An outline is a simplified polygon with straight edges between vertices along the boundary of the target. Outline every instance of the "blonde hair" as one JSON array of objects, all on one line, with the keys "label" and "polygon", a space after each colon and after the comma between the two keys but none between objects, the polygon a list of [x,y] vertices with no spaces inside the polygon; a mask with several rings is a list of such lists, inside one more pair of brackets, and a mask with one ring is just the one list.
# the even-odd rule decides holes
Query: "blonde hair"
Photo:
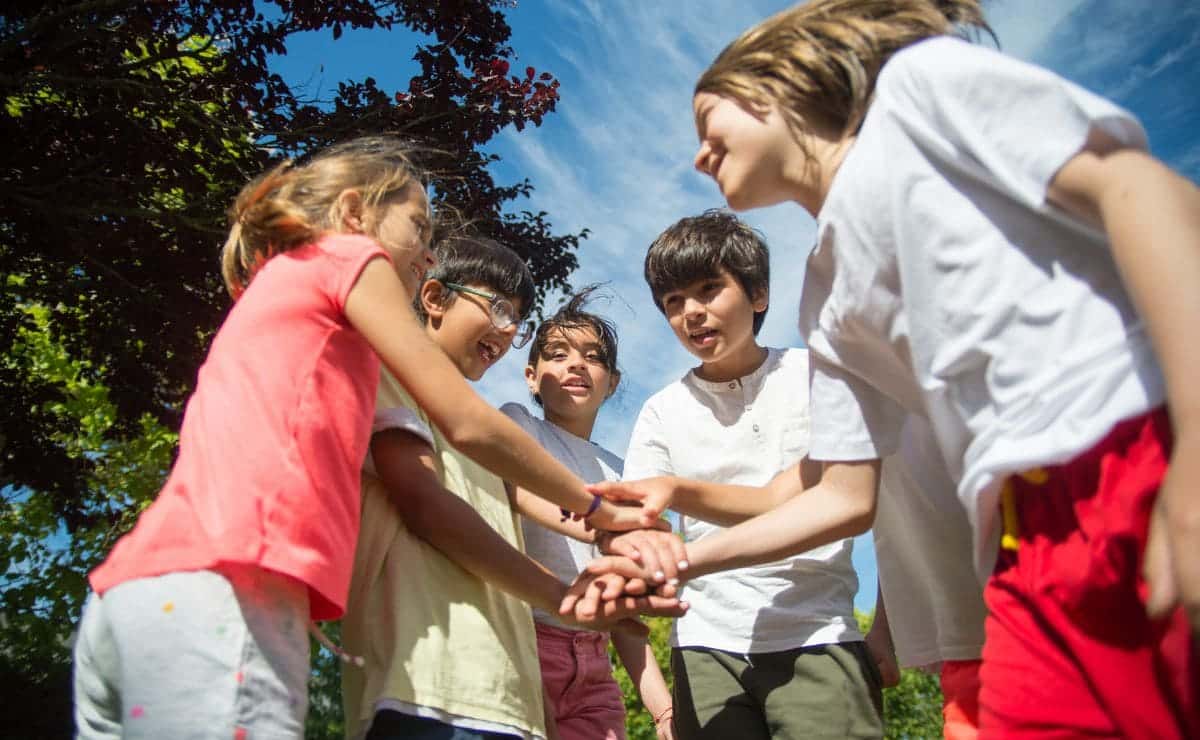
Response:
[{"label": "blonde hair", "polygon": [[774,104],[803,148],[804,135],[815,127],[844,136],[857,131],[869,105],[880,69],[898,50],[933,36],[952,34],[967,36],[970,28],[992,35],[978,0],[814,0],[779,13],[750,28],[726,47],[698,80],[694,94],[709,93],[728,98],[759,114]]},{"label": "blonde hair", "polygon": [[260,266],[273,256],[309,242],[323,233],[339,230],[344,216],[340,194],[349,189],[356,190],[367,209],[412,183],[424,186],[423,178],[411,158],[416,151],[411,144],[394,137],[372,136],[353,139],[324,149],[307,161],[298,164],[287,161],[251,181],[242,190],[229,210],[230,233],[221,253],[222,275],[227,289],[235,301],[242,294]]}]

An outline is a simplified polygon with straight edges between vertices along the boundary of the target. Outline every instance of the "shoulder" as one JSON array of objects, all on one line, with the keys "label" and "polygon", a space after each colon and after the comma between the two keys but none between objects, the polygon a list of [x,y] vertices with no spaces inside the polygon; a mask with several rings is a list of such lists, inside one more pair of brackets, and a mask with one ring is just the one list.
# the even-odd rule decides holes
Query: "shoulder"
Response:
[{"label": "shoulder", "polygon": [[528,423],[535,420],[528,410],[523,404],[515,402],[506,402],[499,407],[499,411],[514,421],[524,426]]},{"label": "shoulder", "polygon": [[1016,61],[994,50],[950,36],[939,36],[909,46],[895,53],[884,65],[877,80],[877,88],[887,88],[914,84],[927,79],[949,78],[963,76],[965,71],[971,73],[980,66],[1003,60]]},{"label": "shoulder", "polygon": [[323,235],[314,243],[314,247],[324,254],[338,258],[351,258],[375,253],[387,257],[385,250],[374,240],[362,234],[341,233],[334,232]]},{"label": "shoulder", "polygon": [[806,378],[809,368],[809,354],[807,348],[791,348],[777,349],[771,348],[772,353],[776,353],[778,357],[776,366],[771,372],[782,374],[803,374]]}]

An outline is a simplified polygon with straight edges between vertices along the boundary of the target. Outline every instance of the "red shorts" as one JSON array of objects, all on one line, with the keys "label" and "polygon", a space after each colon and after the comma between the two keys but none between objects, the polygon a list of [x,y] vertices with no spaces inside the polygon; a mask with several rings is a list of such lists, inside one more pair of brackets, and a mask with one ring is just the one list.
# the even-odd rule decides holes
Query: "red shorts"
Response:
[{"label": "red shorts", "polygon": [[1010,477],[1020,549],[1003,549],[984,593],[989,612],[981,673],[980,736],[984,738],[1116,737],[1167,740],[1200,737],[1200,659],[1182,608],[1162,620],[1150,621],[1144,612],[1145,582],[1140,575],[1150,513],[1167,466],[1173,437],[1166,411],[1162,409],[1118,424],[1100,444],[1067,464]]},{"label": "red shorts", "polygon": [[564,629],[535,622],[539,658],[545,690],[552,707],[561,740],[625,740],[625,710],[622,695],[613,675],[613,668],[607,652],[608,633]]},{"label": "red shorts", "polygon": [[943,696],[943,740],[976,740],[979,732],[979,700],[980,682],[979,675],[981,660],[960,660],[956,661],[943,661],[940,679]]}]

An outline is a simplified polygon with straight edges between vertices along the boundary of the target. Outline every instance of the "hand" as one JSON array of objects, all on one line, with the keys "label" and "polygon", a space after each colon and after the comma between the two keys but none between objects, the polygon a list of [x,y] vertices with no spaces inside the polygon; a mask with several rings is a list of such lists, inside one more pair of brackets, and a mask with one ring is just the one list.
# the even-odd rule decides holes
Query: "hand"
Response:
[{"label": "hand", "polygon": [[670,708],[660,716],[656,716],[655,726],[656,734],[658,740],[675,740],[675,736],[673,720],[673,710]]},{"label": "hand", "polygon": [[1148,583],[1147,612],[1153,618],[1163,617],[1182,604],[1195,638],[1200,639],[1200,557],[1196,557],[1200,550],[1200,444],[1188,444],[1181,435],[1176,440],[1176,446],[1153,509],[1144,560],[1144,575]]},{"label": "hand", "polygon": [[604,500],[592,515],[586,518],[585,522],[589,528],[610,531],[627,531],[637,529],[652,529],[670,531],[670,523],[664,520],[635,503],[617,504]]},{"label": "hand", "polygon": [[595,542],[603,554],[624,556],[640,564],[651,576],[653,584],[677,583],[680,571],[688,567],[686,551],[682,541],[675,535],[669,532],[654,530],[635,530],[622,533],[600,533]]},{"label": "hand", "polygon": [[881,678],[882,688],[890,688],[899,684],[901,676],[892,640],[889,631],[885,628],[877,628],[874,624],[865,637],[865,644],[870,657],[877,665]]},{"label": "hand", "polygon": [[584,572],[571,584],[559,609],[559,614],[564,620],[589,629],[602,630],[610,628],[626,629],[636,635],[643,636],[647,633],[647,628],[632,617],[639,614],[674,617],[682,616],[687,607],[677,599],[647,593],[645,580],[637,577],[628,579],[616,573],[594,574]]},{"label": "hand", "polygon": [[643,511],[651,518],[659,518],[670,508],[675,492],[675,478],[667,476],[663,476],[633,481],[606,481],[586,486],[588,491],[601,496],[610,501],[621,503],[635,502],[641,505]]}]

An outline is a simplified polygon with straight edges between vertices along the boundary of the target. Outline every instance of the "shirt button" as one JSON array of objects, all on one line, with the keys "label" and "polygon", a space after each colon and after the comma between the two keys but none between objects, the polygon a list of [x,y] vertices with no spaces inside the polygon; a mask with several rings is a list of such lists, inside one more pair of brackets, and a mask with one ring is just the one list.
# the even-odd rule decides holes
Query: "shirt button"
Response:
[{"label": "shirt button", "polygon": [[755,424],[752,427],[753,431],[757,433],[758,431],[759,433],[759,425]]},{"label": "shirt button", "polygon": [[736,383],[730,383],[728,386],[729,390],[730,388],[731,390],[736,388]]}]

